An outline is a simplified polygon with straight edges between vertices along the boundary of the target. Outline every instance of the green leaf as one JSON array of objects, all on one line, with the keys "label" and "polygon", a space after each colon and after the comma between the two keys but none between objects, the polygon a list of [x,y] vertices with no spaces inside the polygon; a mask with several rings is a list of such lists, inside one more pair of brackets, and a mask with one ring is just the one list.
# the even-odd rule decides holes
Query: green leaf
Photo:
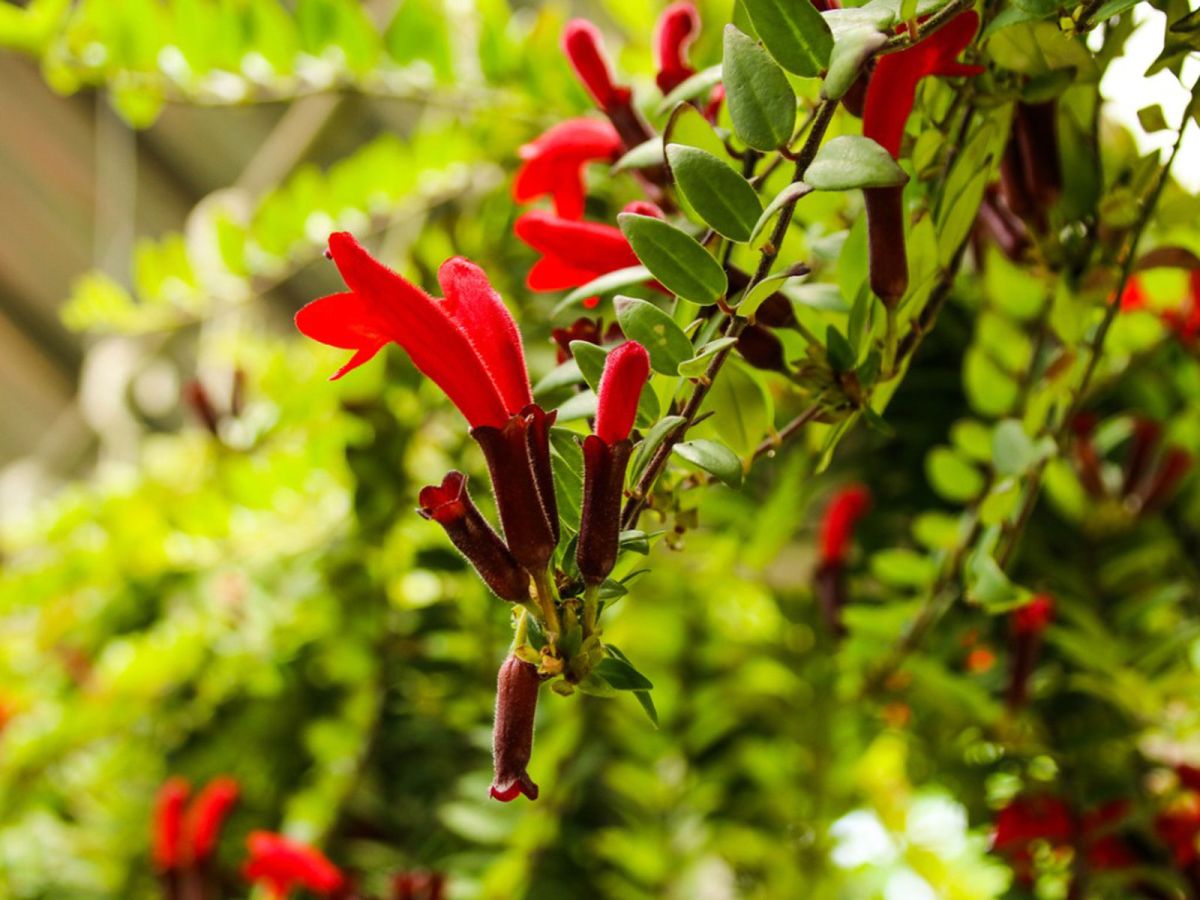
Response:
[{"label": "green leaf", "polygon": [[740,486],[743,474],[743,467],[740,459],[731,449],[716,441],[704,439],[698,439],[679,443],[673,448],[673,452],[684,460],[713,475],[729,486],[736,488]]},{"label": "green leaf", "polygon": [[941,446],[934,448],[926,458],[926,472],[930,484],[939,495],[950,502],[966,503],[978,496],[983,489],[985,482],[984,477],[979,470],[949,447]]},{"label": "green leaf", "polygon": [[618,217],[619,224],[638,258],[660,283],[676,294],[699,305],[711,305],[726,293],[728,285],[726,274],[718,261],[693,238],[681,230],[658,218],[622,212]]},{"label": "green leaf", "polygon": [[[657,712],[649,690],[634,690],[634,695],[653,724],[657,728],[659,723]],[[615,645],[606,645],[606,650],[610,653],[612,658],[616,658],[632,667],[632,663]]]},{"label": "green leaf", "polygon": [[628,480],[630,484],[636,484],[646,466],[657,449],[666,440],[667,436],[686,421],[684,417],[676,415],[664,417],[653,425],[639,444],[629,467]]},{"label": "green leaf", "polygon": [[694,356],[694,350],[690,340],[669,315],[648,301],[620,296],[614,301],[619,324],[627,337],[643,344],[649,353],[653,371],[675,376],[679,364]]},{"label": "green leaf", "polygon": [[653,276],[645,266],[633,266],[627,268],[611,271],[573,290],[565,296],[552,312],[552,317],[563,310],[590,297],[601,297],[651,280]]},{"label": "green leaf", "polygon": [[722,76],[722,67],[718,65],[707,68],[693,75],[678,85],[664,97],[659,106],[657,111],[659,115],[664,115],[678,104],[682,102],[687,102],[705,96],[711,88],[720,83]]},{"label": "green leaf", "polygon": [[788,272],[781,272],[767,277],[754,286],[739,302],[736,307],[738,315],[752,320],[755,313],[765,300],[778,291],[790,280],[801,276],[794,275]]},{"label": "green leaf", "polygon": [[966,596],[968,601],[982,606],[991,613],[1004,613],[1016,608],[1027,602],[1029,592],[1015,585],[1006,575],[989,552],[981,548],[972,554],[966,569]]},{"label": "green leaf", "polygon": [[793,0],[743,0],[747,12],[761,40],[775,60],[787,70],[797,75],[811,77],[819,75],[828,65],[833,45],[832,31],[812,3]]},{"label": "green leaf", "polygon": [[844,96],[861,74],[865,62],[887,43],[887,35],[873,27],[851,27],[838,35],[831,54],[828,72],[822,84],[821,95],[823,99],[836,100]]},{"label": "green leaf", "polygon": [[626,660],[613,656],[607,656],[597,664],[594,671],[598,674],[616,690],[643,691],[653,690],[653,684]]},{"label": "green leaf", "polygon": [[762,206],[757,194],[747,180],[719,158],[703,150],[678,144],[669,144],[666,149],[667,160],[678,188],[701,219],[721,235],[739,243],[747,243],[755,225],[762,213]]},{"label": "green leaf", "polygon": [[847,338],[833,325],[828,325],[826,335],[826,349],[829,361],[835,371],[842,373],[852,370],[856,366],[857,357]]},{"label": "green leaf", "polygon": [[600,346],[587,341],[578,340],[570,342],[569,347],[578,369],[584,380],[593,391],[597,391],[607,356],[608,351]]},{"label": "green leaf", "polygon": [[781,211],[785,206],[798,200],[812,191],[812,187],[804,182],[791,182],[782,189],[770,202],[762,212],[752,229],[748,242],[753,245],[771,222]]},{"label": "green leaf", "polygon": [[1154,104],[1141,108],[1137,114],[1140,125],[1146,132],[1150,133],[1165,130],[1169,127],[1160,104]]},{"label": "green leaf", "polygon": [[723,337],[707,343],[697,351],[696,355],[678,365],[678,375],[690,378],[695,378],[704,374],[712,358],[725,349],[737,343],[737,339],[732,337]]},{"label": "green leaf", "polygon": [[612,165],[610,170],[613,174],[632,169],[648,168],[662,165],[663,155],[663,139],[661,135],[657,135],[634,147],[624,154]]},{"label": "green leaf", "polygon": [[804,180],[816,190],[831,191],[842,191],[858,188],[899,186],[907,183],[908,177],[886,149],[870,138],[852,135],[845,135],[833,139],[822,146],[804,175]]},{"label": "green leaf", "polygon": [[1002,477],[1016,476],[1025,472],[1036,462],[1037,454],[1033,441],[1027,434],[1021,422],[1015,419],[1006,419],[997,424],[992,435],[992,465],[998,475]]},{"label": "green leaf", "polygon": [[728,105],[735,132],[750,147],[764,151],[774,150],[789,143],[795,125],[796,107],[795,96],[784,72],[759,45],[730,24],[725,30],[723,75]]}]

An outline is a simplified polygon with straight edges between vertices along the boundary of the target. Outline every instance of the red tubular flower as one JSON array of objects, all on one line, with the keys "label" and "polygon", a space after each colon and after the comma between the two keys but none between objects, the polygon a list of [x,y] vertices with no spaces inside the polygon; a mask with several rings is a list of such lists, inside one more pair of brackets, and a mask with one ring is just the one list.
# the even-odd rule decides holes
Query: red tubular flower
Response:
[{"label": "red tubular flower", "polygon": [[547,292],[571,289],[585,284],[606,273],[638,265],[639,261],[619,228],[596,223],[566,220],[541,211],[532,211],[518,217],[514,226],[516,236],[544,256],[529,271],[526,282],[530,291]]},{"label": "red tubular flower", "polygon": [[529,599],[529,576],[520,566],[508,548],[484,518],[472,501],[467,490],[467,476],[457,471],[452,471],[445,476],[441,485],[424,486],[419,495],[420,513],[424,518],[434,520],[443,526],[455,547],[465,556],[491,590],[502,599],[514,602],[522,602]]},{"label": "red tubular flower", "polygon": [[602,35],[592,22],[582,19],[574,19],[567,23],[562,36],[562,48],[578,77],[600,108],[604,110],[628,104],[632,98],[629,87],[615,85],[611,64],[604,47]]},{"label": "red tubular flower", "polygon": [[518,171],[513,186],[513,197],[518,202],[528,202],[544,195],[552,196],[556,212],[562,218],[575,220],[582,218],[586,197],[583,169],[592,160],[614,160],[623,148],[621,138],[610,123],[587,118],[577,118],[555,125],[534,141],[520,148],[520,157],[524,162]]},{"label": "red tubular flower", "polygon": [[169,873],[186,864],[186,851],[184,841],[184,814],[190,792],[190,786],[186,780],[180,777],[172,777],[165,782],[158,793],[155,805],[153,855],[156,868],[162,873]]},{"label": "red tubular flower", "polygon": [[[863,111],[863,134],[883,146],[893,157],[898,159],[905,126],[914,104],[917,86],[921,79],[930,75],[961,76],[978,74],[983,68],[957,62],[956,57],[969,45],[978,27],[978,16],[973,10],[957,16],[941,29],[907,49],[880,58],[869,81]],[[901,186],[864,189],[868,218],[869,270],[872,289],[888,307],[898,302],[907,289],[908,275],[904,241],[904,213]]]},{"label": "red tubular flower", "polygon": [[1120,298],[1120,309],[1124,312],[1143,310],[1148,307],[1148,297],[1138,277],[1131,277],[1127,281]]},{"label": "red tubular flower", "polygon": [[870,505],[870,493],[864,485],[854,484],[837,491],[827,508],[821,526],[821,565],[843,565],[849,550],[854,528],[857,522],[867,511]]},{"label": "red tubular flower", "polygon": [[186,829],[193,864],[202,865],[211,857],[216,847],[222,825],[239,798],[239,786],[232,778],[220,777],[211,781],[197,796],[187,814]]},{"label": "red tubular flower", "polygon": [[490,797],[503,802],[510,802],[521,794],[534,801],[538,795],[538,787],[529,777],[526,768],[531,758],[536,708],[540,680],[535,666],[510,654],[501,667],[498,675],[496,708],[493,733],[494,779],[490,789]]},{"label": "red tubular flower", "polygon": [[629,436],[635,421],[640,394],[649,377],[650,365],[648,352],[640,343],[629,341],[612,351],[607,358],[598,391],[598,404],[594,433],[583,440],[584,478],[581,516],[576,555],[579,570],[589,585],[601,584],[614,567],[618,551],[622,500],[626,471],[632,447]]},{"label": "red tubular flower", "polygon": [[557,413],[547,413],[535,404],[529,404],[500,427],[486,425],[473,428],[471,434],[481,448],[487,462],[506,543],[516,561],[532,573],[544,570],[558,542],[559,524],[550,458],[549,433]]},{"label": "red tubular flower", "polygon": [[1028,681],[1035,666],[1043,634],[1054,617],[1054,600],[1049,594],[1038,594],[1027,603],[1013,612],[1012,623],[1011,671],[1007,698],[1009,707],[1015,710],[1026,704]]},{"label": "red tubular flower", "polygon": [[262,883],[276,900],[284,900],[298,887],[326,897],[343,885],[343,877],[340,871],[317,849],[270,832],[257,831],[250,834],[247,842],[250,856],[243,870],[244,878],[253,883]]},{"label": "red tubular flower", "polygon": [[701,25],[699,13],[689,0],[677,0],[664,11],[656,23],[654,37],[658,70],[655,81],[664,96],[696,72],[688,62],[688,48],[699,33]]},{"label": "red tubular flower", "polygon": [[443,264],[437,276],[447,299],[439,302],[374,259],[350,234],[342,232],[330,236],[330,253],[351,291],[320,298],[301,309],[295,317],[299,331],[325,344],[356,351],[350,361],[334,375],[335,379],[371,359],[388,342],[396,342],[406,351],[417,368],[437,383],[473,426],[501,426],[532,399],[518,331],[514,321],[480,269],[465,259],[454,258]]}]

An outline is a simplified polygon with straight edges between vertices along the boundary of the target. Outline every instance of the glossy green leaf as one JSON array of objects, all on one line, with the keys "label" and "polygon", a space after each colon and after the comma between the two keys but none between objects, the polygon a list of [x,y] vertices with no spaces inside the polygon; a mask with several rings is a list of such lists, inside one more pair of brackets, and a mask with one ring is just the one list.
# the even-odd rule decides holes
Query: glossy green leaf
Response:
[{"label": "glossy green leaf", "polygon": [[673,176],[678,187],[697,214],[718,233],[736,242],[747,242],[763,210],[758,195],[746,179],[719,158],[703,150],[678,144],[669,144],[666,149],[666,156]]},{"label": "glossy green leaf", "polygon": [[833,139],[822,146],[804,175],[804,180],[816,190],[831,191],[843,191],[858,188],[898,186],[907,182],[908,177],[886,149],[870,138],[853,135],[844,135]]},{"label": "glossy green leaf", "polygon": [[728,286],[726,275],[719,262],[693,238],[674,226],[658,218],[622,212],[618,217],[619,224],[638,258],[660,283],[677,295],[700,305],[711,305],[725,294]]},{"label": "glossy green leaf", "polygon": [[648,301],[625,297],[618,297],[615,302],[617,318],[626,336],[643,344],[649,352],[652,370],[669,375],[675,375],[680,364],[694,355],[693,346],[685,334],[669,315]]},{"label": "glossy green leaf", "polygon": [[978,496],[985,486],[984,476],[976,467],[949,448],[944,446],[935,448],[926,456],[926,473],[931,485],[940,496],[949,501],[959,503],[966,503]]},{"label": "glossy green leaf", "polygon": [[797,201],[812,191],[812,187],[804,182],[791,182],[782,189],[768,204],[752,228],[748,243],[753,245],[757,243],[758,239],[784,207]]},{"label": "glossy green leaf", "polygon": [[661,115],[665,114],[681,102],[687,102],[704,98],[713,87],[720,83],[722,76],[722,67],[718,65],[703,70],[693,75],[678,85],[667,94],[660,103],[657,111]]},{"label": "glossy green leaf", "polygon": [[682,459],[713,475],[729,486],[736,488],[740,486],[743,474],[743,466],[738,456],[726,446],[716,441],[705,439],[697,439],[679,443],[673,448],[673,452]]},{"label": "glossy green leaf", "polygon": [[793,74],[810,77],[819,75],[828,65],[833,45],[832,31],[812,3],[792,0],[743,0],[746,10],[763,44],[778,63]]},{"label": "glossy green leaf", "polygon": [[828,71],[822,85],[821,95],[824,99],[837,100],[844,96],[861,74],[865,62],[887,42],[887,35],[875,28],[867,26],[848,29],[838,35],[831,54]]},{"label": "glossy green leaf", "polygon": [[764,151],[776,150],[790,141],[795,126],[796,108],[795,96],[783,70],[757,43],[731,25],[725,28],[723,70],[727,101],[735,132],[750,147]]},{"label": "glossy green leaf", "polygon": [[720,338],[707,343],[697,351],[696,355],[678,365],[678,374],[685,377],[694,378],[703,375],[712,359],[723,350],[736,344],[737,338]]},{"label": "glossy green leaf", "polygon": [[652,690],[653,684],[627,661],[613,656],[606,656],[596,667],[594,671],[616,690],[647,691]]}]

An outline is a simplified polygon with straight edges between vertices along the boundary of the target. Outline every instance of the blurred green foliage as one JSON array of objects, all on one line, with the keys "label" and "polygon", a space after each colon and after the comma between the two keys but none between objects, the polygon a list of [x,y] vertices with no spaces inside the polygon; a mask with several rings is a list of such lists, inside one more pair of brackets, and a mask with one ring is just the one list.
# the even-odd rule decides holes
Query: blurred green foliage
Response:
[{"label": "blurred green foliage", "polygon": [[[648,567],[611,606],[605,633],[655,684],[656,730],[632,697],[543,696],[532,774],[544,791],[537,804],[487,802],[494,675],[511,637],[510,609],[487,594],[438,529],[414,515],[416,490],[457,466],[485,484],[482,461],[458,417],[397,352],[332,386],[325,379],[345,354],[273,335],[260,301],[273,287],[316,265],[330,230],[353,229],[407,276],[429,287],[441,259],[458,252],[481,263],[520,319],[535,377],[556,370],[549,330],[575,317],[522,287],[533,255],[513,238],[508,182],[521,144],[587,105],[557,47],[564,8],[471,2],[39,0],[0,9],[0,43],[36,55],[56,90],[102,87],[132,126],[149,126],[166,102],[210,105],[286,101],[332,89],[413,102],[409,131],[375,137],[326,169],[304,164],[259,195],[234,187],[206,198],[180,232],[140,243],[125,279],[86,275],[63,311],[74,328],[135,336],[166,356],[156,337],[178,331],[197,347],[196,374],[219,414],[213,429],[148,423],[136,464],[107,462],[0,534],[0,894],[17,898],[140,898],[158,893],[149,854],[152,797],[167,776],[234,775],[244,794],[219,847],[233,897],[247,832],[272,827],[317,844],[377,896],[393,872],[424,868],[448,873],[453,897],[1028,897],[986,838],[999,808],[1020,793],[1054,792],[1082,810],[1125,799],[1140,868],[1092,874],[1087,896],[1124,897],[1148,882],[1187,896],[1153,827],[1172,765],[1200,762],[1200,488],[1193,476],[1158,509],[1143,513],[1118,490],[1136,416],[1164,423],[1163,446],[1200,448],[1200,362],[1153,311],[1177,305],[1187,277],[1178,265],[1144,272],[1151,307],[1116,317],[1093,374],[1087,353],[1161,164],[1099,118],[1097,77],[1131,31],[1129,4],[1104,7],[1103,48],[1092,54],[1051,4],[989,3],[982,60],[992,67],[967,89],[930,81],[917,102],[924,127],[904,164],[917,213],[908,232],[910,287],[893,327],[909,333],[932,307],[937,324],[884,380],[876,348],[889,326],[867,290],[866,234],[858,192],[817,191],[801,200],[780,258],[808,261],[814,277],[787,287],[800,327],[778,332],[793,368],[786,378],[730,362],[661,490],[670,501],[645,517],[650,554],[623,559],[621,576]],[[1066,184],[1035,264],[1015,264],[983,242],[966,254],[982,198],[1008,140],[1013,103],[1056,95]],[[859,533],[844,642],[829,636],[811,589],[816,525],[833,488],[864,480],[876,499]],[[1024,710],[1006,707],[1011,611],[1038,591],[1058,602]],[[1200,252],[1198,199],[1169,181],[1145,230],[1147,245]],[[646,328],[693,344],[663,348],[655,370],[696,376],[715,352],[690,327],[697,308],[682,301]],[[626,39],[619,69],[645,81],[655,6],[607,0],[598,11]],[[1063,425],[1077,405],[1096,415],[1101,494],[1087,492]],[[589,212],[612,222],[638,184],[591,174]],[[719,63],[727,4],[706,4],[697,67]],[[657,378],[642,404],[642,428],[669,413],[686,378]],[[823,417],[773,454],[758,449],[816,397]],[[721,153],[707,123],[681,114],[672,127],[677,142]],[[1064,898],[1072,860],[1045,857],[1037,895]],[[548,396],[564,400],[596,375],[580,356],[580,377],[552,382]],[[757,185],[764,206],[790,184],[781,168]],[[817,101],[817,81],[785,76],[805,106]],[[763,244],[757,234],[730,252],[749,269]],[[858,377],[865,403],[838,392],[833,374]],[[857,134],[856,120],[839,112],[829,135]],[[578,403],[559,421],[580,430],[589,407]],[[1161,2],[1169,26],[1185,19],[1178,3]],[[621,324],[637,330],[637,304],[625,305]]]}]

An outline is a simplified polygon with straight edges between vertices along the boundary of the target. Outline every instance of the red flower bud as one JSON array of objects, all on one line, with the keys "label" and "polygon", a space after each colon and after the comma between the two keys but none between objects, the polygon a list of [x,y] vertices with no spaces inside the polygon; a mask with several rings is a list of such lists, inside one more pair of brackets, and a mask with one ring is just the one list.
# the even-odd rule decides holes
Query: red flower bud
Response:
[{"label": "red flower bud", "polygon": [[250,834],[247,842],[250,856],[243,870],[244,878],[253,883],[262,883],[272,895],[279,900],[286,898],[298,887],[326,897],[343,885],[343,875],[319,850],[270,832],[257,831]]},{"label": "red flower bud", "polygon": [[520,566],[508,548],[484,518],[472,501],[467,490],[467,476],[457,471],[452,471],[445,476],[441,485],[424,486],[419,495],[420,515],[441,524],[454,545],[464,555],[491,590],[502,599],[514,602],[523,602],[529,599],[529,576]]},{"label": "red flower bud", "polygon": [[522,793],[533,801],[538,797],[538,787],[529,777],[526,768],[531,758],[536,708],[540,680],[535,666],[514,656],[510,655],[500,668],[497,685],[497,696],[493,734],[494,778],[490,791],[490,797],[508,803]]},{"label": "red flower bud", "polygon": [[1051,596],[1045,593],[1036,595],[1027,603],[1014,611],[1012,622],[1015,635],[1039,635],[1044,632],[1054,618],[1054,602]]},{"label": "red flower bud", "polygon": [[666,8],[656,23],[654,39],[658,68],[656,83],[664,96],[696,72],[688,62],[688,48],[699,33],[701,25],[699,14],[690,0],[678,0]]},{"label": "red flower bud", "polygon": [[887,307],[894,307],[906,293],[908,283],[903,196],[903,186],[866,188],[863,191],[867,215],[869,253],[868,264],[870,287]]},{"label": "red flower bud", "polygon": [[544,570],[557,544],[559,533],[557,509],[549,451],[549,430],[556,416],[554,412],[548,414],[536,405],[530,404],[500,427],[483,426],[472,429],[471,434],[482,449],[487,462],[506,543],[516,560],[530,572]]},{"label": "red flower bud", "polygon": [[1054,612],[1053,598],[1046,594],[1038,594],[1025,605],[1014,611],[1012,619],[1012,634],[1011,667],[1007,701],[1010,708],[1015,710],[1024,705],[1027,697],[1028,681],[1035,667],[1042,640],[1042,635],[1052,620]]},{"label": "red flower bud", "polygon": [[440,900],[444,897],[446,878],[441,873],[433,872],[406,872],[398,875],[393,879],[392,896],[394,900]]},{"label": "red flower bud", "polygon": [[1178,448],[1170,448],[1165,455],[1143,496],[1141,508],[1145,511],[1152,512],[1164,506],[1175,489],[1193,465],[1191,455]]},{"label": "red flower bud", "polygon": [[417,368],[437,383],[473,426],[489,425],[498,427],[532,400],[519,333],[511,316],[479,267],[459,257],[444,263],[437,276],[447,299],[439,302],[374,259],[349,233],[336,233],[330,236],[330,253],[351,291],[324,297],[305,306],[296,314],[296,325],[303,334],[328,345],[356,350],[353,358],[334,375],[336,379],[372,358],[387,342],[395,342],[405,350]]},{"label": "red flower bud", "polygon": [[239,786],[232,778],[220,777],[208,783],[197,796],[187,814],[186,829],[190,845],[191,859],[194,864],[203,864],[211,857],[216,847],[223,823],[239,797]]},{"label": "red flower bud", "polygon": [[594,24],[584,19],[574,19],[567,23],[562,36],[562,48],[578,77],[600,108],[606,111],[613,107],[626,105],[631,101],[630,88],[615,85],[610,61],[604,48],[602,36]]},{"label": "red flower bud", "polygon": [[172,777],[165,782],[158,792],[155,808],[153,854],[156,867],[162,874],[175,870],[186,863],[186,852],[183,840],[184,831],[183,822],[184,814],[191,788],[187,781],[180,777]]},{"label": "red flower bud", "polygon": [[994,186],[990,186],[982,202],[978,213],[977,222],[978,233],[991,238],[1009,261],[1019,262],[1023,260],[1030,245],[1029,236],[1024,224],[1009,208]]},{"label": "red flower bud", "polygon": [[649,355],[644,346],[635,341],[628,341],[608,354],[598,389],[597,412],[594,433],[607,444],[611,445],[628,438],[635,420],[640,394],[649,377],[650,371]]},{"label": "red flower bud", "polygon": [[855,525],[870,507],[870,493],[864,485],[854,484],[842,489],[836,493],[826,509],[821,525],[821,560],[824,565],[842,565],[848,553]]},{"label": "red flower bud", "polygon": [[577,118],[555,125],[534,141],[520,148],[520,157],[525,161],[518,171],[513,186],[513,197],[518,202],[528,202],[544,195],[552,195],[556,213],[563,218],[575,220],[582,218],[585,202],[584,166],[592,160],[614,160],[623,147],[621,139],[610,123],[586,118]]},{"label": "red flower bud", "polygon": [[1076,468],[1082,484],[1089,495],[1097,499],[1103,498],[1107,492],[1102,478],[1100,458],[1095,449],[1092,437],[1096,423],[1096,418],[1092,414],[1081,413],[1076,416],[1071,425],[1073,435],[1072,448]]},{"label": "red flower bud", "polygon": [[738,338],[736,348],[740,356],[753,367],[761,370],[783,372],[788,372],[782,341],[769,330],[759,325],[751,325],[746,327]]},{"label": "red flower bud", "polygon": [[635,421],[641,392],[650,375],[649,353],[640,343],[630,340],[609,353],[599,384],[597,412],[593,434],[583,441],[584,471],[583,499],[576,555],[577,565],[588,584],[602,583],[614,566],[618,552],[624,480],[632,445],[628,439]]},{"label": "red flower bud", "polygon": [[559,364],[572,357],[570,345],[575,340],[597,345],[623,340],[623,335],[619,323],[613,322],[604,330],[601,318],[581,317],[565,328],[552,329],[552,338],[557,346],[557,360]]}]

